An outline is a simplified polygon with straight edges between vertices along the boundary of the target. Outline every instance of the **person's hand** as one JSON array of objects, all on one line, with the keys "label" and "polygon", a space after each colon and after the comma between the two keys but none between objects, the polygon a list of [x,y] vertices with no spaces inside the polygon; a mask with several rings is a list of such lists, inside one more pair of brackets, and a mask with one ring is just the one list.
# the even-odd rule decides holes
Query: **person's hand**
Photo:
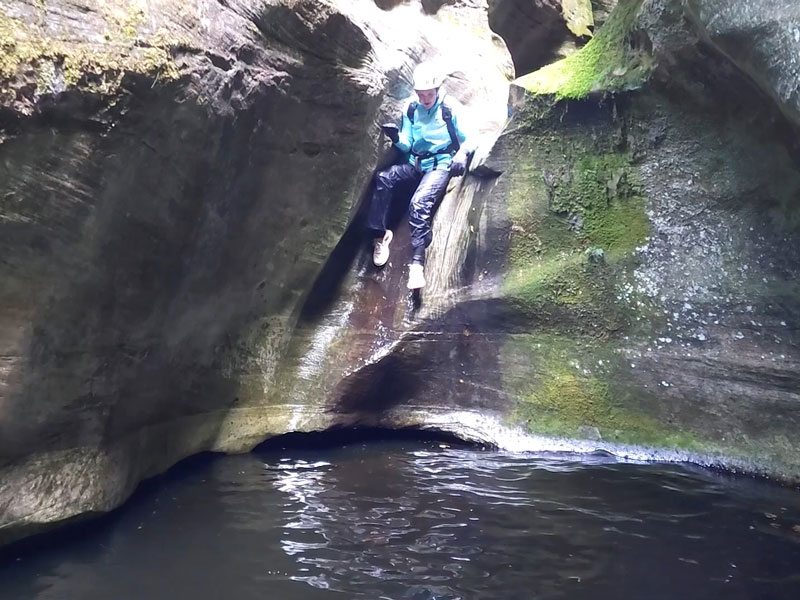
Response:
[{"label": "person's hand", "polygon": [[454,156],[450,165],[449,170],[451,176],[458,177],[464,175],[466,171],[466,167],[467,159],[466,155],[459,153]]},{"label": "person's hand", "polygon": [[381,130],[393,143],[397,143],[399,140],[399,129],[397,125],[393,123],[389,123],[381,125]]}]

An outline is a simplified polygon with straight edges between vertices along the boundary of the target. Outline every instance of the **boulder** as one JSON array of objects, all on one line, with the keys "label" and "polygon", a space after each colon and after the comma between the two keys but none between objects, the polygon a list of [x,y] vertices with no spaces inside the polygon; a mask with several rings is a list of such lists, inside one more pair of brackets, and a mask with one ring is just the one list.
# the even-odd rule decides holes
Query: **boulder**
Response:
[{"label": "boulder", "polygon": [[783,0],[770,0],[763,2],[748,2],[744,0],[691,0],[687,6],[687,14],[695,24],[703,39],[722,52],[770,95],[785,114],[796,123],[800,123],[800,4]]},{"label": "boulder", "polygon": [[399,116],[415,63],[436,57],[454,73],[451,85],[471,110],[491,122],[505,119],[505,85],[510,66],[504,45],[488,29],[484,4],[446,6],[429,16],[416,1],[385,10],[372,1],[315,1],[58,2],[35,3],[10,1],[0,11],[2,134],[0,141],[0,409],[0,543],[6,543],[68,519],[112,509],[121,503],[142,479],[160,472],[184,457],[206,450],[245,451],[269,436],[295,429],[299,413],[307,417],[304,428],[326,428],[332,420],[316,398],[306,406],[289,405],[273,385],[301,306],[321,268],[354,215],[382,151],[376,124]]}]

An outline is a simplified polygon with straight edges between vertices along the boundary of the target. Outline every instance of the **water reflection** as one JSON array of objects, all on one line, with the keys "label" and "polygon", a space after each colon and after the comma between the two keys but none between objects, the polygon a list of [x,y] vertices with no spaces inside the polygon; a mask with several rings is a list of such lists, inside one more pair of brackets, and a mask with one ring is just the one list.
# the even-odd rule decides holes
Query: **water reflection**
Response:
[{"label": "water reflection", "polygon": [[[715,583],[725,583],[735,598],[738,580],[744,598],[755,580],[741,579],[722,555],[741,554],[737,561],[759,562],[751,551],[761,543],[755,527],[735,525],[742,506],[730,495],[737,485],[729,480],[676,467],[620,465],[611,457],[597,456],[586,461],[508,456],[504,454],[436,448],[387,455],[363,449],[353,463],[284,460],[279,467],[267,469],[274,487],[287,495],[284,550],[303,570],[291,578],[317,588],[347,592],[353,597],[428,598],[528,597],[526,591],[545,598],[636,597],[649,588],[648,597],[674,598],[681,590],[714,594]],[[726,544],[730,537],[744,539],[752,533],[751,548]],[[787,490],[776,490],[789,496],[797,516],[798,499]],[[800,559],[798,540],[791,540],[794,557]],[[793,575],[787,574],[780,582],[790,588]]]},{"label": "water reflection", "polygon": [[394,442],[349,445],[341,448],[219,458],[168,479],[140,496],[103,528],[0,567],[0,598],[79,600],[264,598],[301,599],[525,599],[714,598],[800,598],[800,495],[794,491],[674,465],[622,464],[609,456],[571,457],[516,455],[446,447],[436,443]]}]

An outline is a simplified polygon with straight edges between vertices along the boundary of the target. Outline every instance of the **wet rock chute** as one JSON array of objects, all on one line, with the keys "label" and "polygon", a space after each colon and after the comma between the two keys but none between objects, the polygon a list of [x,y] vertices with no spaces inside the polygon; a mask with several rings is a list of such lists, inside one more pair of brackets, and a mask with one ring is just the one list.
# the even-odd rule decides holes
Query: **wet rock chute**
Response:
[{"label": "wet rock chute", "polygon": [[[277,434],[345,426],[432,428],[515,450],[569,449],[712,464],[800,481],[798,226],[798,5],[789,0],[760,5],[742,2],[630,0],[588,2],[303,0],[154,2],[8,1],[0,9],[0,539],[4,544],[75,517],[110,510],[124,501],[140,481],[199,451],[242,452]],[[359,221],[373,172],[384,156],[378,125],[398,118],[412,92],[412,68],[432,58],[445,65],[447,92],[460,101],[481,141],[466,179],[453,179],[435,218],[422,306],[408,305],[407,280],[408,230],[398,227],[389,264],[373,268]]]}]

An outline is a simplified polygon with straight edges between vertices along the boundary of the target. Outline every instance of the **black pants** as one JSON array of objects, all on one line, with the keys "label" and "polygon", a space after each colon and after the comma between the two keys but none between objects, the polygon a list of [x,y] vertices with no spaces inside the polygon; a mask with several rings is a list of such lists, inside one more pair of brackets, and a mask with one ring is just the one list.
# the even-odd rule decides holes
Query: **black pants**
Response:
[{"label": "black pants", "polygon": [[423,264],[426,250],[432,240],[432,217],[437,204],[444,195],[449,179],[449,172],[445,170],[435,170],[423,174],[410,164],[406,163],[390,167],[375,174],[375,186],[368,213],[366,226],[377,235],[381,235],[387,228],[387,219],[394,195],[406,188],[414,190],[409,209],[409,221],[411,228],[411,242],[413,250],[412,263]]}]

